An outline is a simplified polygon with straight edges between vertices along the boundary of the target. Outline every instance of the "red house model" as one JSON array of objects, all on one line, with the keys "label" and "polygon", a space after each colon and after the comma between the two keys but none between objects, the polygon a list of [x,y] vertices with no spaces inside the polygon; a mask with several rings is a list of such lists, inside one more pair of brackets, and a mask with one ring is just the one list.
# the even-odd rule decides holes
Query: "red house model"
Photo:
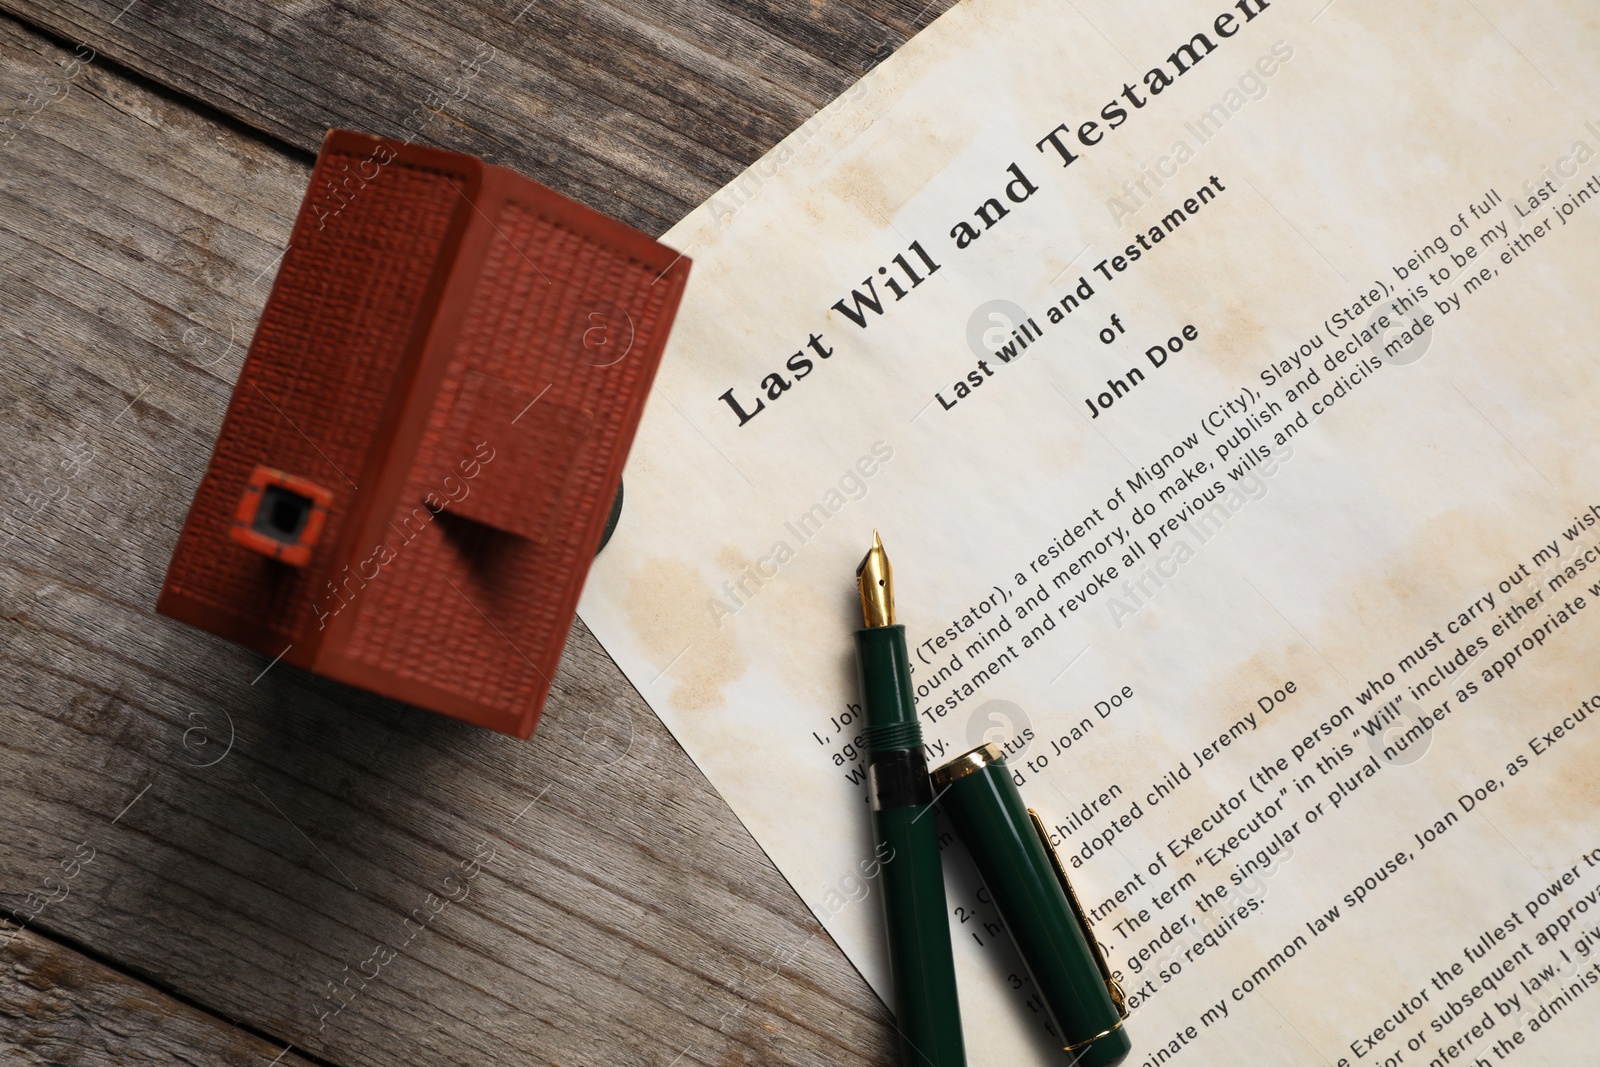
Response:
[{"label": "red house model", "polygon": [[469,157],[335,130],[327,136],[211,458],[175,547],[157,610],[293,665],[524,738],[534,729],[618,488],[623,466],[688,275],[689,260],[645,236],[512,172]]}]

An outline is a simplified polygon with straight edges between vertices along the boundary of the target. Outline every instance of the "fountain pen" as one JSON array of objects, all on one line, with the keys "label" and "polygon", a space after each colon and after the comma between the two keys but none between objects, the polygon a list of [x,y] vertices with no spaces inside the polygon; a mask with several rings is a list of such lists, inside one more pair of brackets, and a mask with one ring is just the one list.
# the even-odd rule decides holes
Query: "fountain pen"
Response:
[{"label": "fountain pen", "polygon": [[859,676],[867,724],[864,735],[868,764],[868,785],[877,854],[886,857],[880,875],[900,1061],[903,1067],[962,1067],[966,1064],[936,821],[931,811],[933,796],[913,696],[904,626],[895,624],[892,572],[880,538],[874,530],[873,544],[856,572],[865,627],[855,633]]}]

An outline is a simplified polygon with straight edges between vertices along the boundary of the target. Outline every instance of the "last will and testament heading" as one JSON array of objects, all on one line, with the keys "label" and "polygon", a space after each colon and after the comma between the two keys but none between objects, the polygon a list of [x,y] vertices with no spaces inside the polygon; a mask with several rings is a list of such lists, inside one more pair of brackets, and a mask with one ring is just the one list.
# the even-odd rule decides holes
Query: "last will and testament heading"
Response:
[{"label": "last will and testament heading", "polygon": [[[1266,12],[1270,0],[1241,0],[1215,17],[1207,31],[1196,32],[1169,54],[1164,63],[1150,68],[1136,84],[1130,80],[1100,109],[1096,118],[1063,120],[1035,142],[1034,149],[1068,167],[1154,101],[1213,52]],[[870,272],[858,287],[830,307],[863,331],[909,295],[943,266],[919,238]],[[754,390],[731,386],[718,397],[742,429],[836,354],[820,332],[811,332],[778,367],[761,374]],[[997,191],[979,204],[970,218],[963,218],[950,227],[949,236],[957,252],[965,251],[1040,190],[1017,162],[1011,162],[997,183]]]}]

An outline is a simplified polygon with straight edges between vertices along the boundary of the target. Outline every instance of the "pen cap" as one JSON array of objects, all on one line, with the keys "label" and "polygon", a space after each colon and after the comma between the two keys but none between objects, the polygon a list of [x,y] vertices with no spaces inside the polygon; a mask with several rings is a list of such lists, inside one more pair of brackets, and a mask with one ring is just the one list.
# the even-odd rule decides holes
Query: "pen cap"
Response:
[{"label": "pen cap", "polygon": [[935,769],[932,782],[946,813],[968,849],[1074,1064],[1084,1067],[1112,1067],[1123,1060],[1132,1047],[1122,1024],[1126,1016],[1125,999],[1109,968],[1038,816],[1026,807],[997,746],[988,743]]}]

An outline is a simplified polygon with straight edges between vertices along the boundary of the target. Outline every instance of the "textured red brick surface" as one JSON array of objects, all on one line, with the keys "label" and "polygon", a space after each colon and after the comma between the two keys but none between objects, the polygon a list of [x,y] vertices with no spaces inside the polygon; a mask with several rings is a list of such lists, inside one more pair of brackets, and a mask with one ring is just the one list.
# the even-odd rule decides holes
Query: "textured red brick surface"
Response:
[{"label": "textured red brick surface", "polygon": [[[514,173],[464,156],[334,130],[327,138],[209,464],[178,541],[158,606],[162,612],[306,669],[523,737],[531,733],[552,677],[688,273],[688,261],[668,248]],[[290,567],[231,540],[227,531],[251,472],[258,463],[316,483],[333,494],[327,524],[305,568]]]}]

